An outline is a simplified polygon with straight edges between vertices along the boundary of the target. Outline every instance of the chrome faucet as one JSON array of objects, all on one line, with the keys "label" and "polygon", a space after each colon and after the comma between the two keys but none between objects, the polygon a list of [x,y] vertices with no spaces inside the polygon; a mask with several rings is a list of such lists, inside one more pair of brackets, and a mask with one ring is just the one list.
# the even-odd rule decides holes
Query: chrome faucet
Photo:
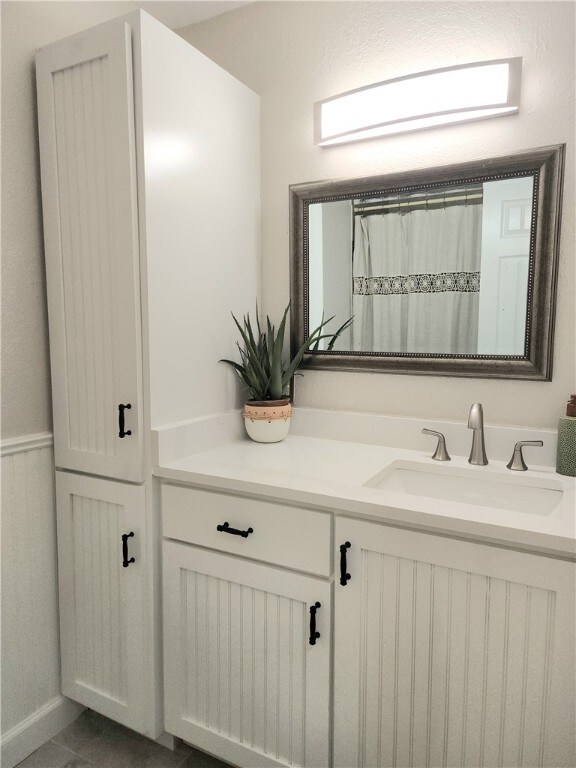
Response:
[{"label": "chrome faucet", "polygon": [[487,465],[488,461],[485,449],[483,418],[483,409],[481,403],[476,403],[471,406],[468,422],[468,428],[473,430],[473,436],[471,450],[468,462],[474,465]]}]

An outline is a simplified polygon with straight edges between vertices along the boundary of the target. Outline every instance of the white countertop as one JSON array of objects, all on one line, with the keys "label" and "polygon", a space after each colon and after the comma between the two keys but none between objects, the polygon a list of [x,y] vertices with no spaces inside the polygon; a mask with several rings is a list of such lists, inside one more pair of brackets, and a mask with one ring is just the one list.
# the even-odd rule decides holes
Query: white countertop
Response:
[{"label": "white countertop", "polygon": [[[259,444],[246,439],[238,439],[183,458],[163,462],[155,468],[155,475],[165,480],[196,485],[224,492],[252,495],[383,523],[539,552],[559,557],[575,558],[576,549],[576,480],[558,475],[550,468],[534,468],[522,473],[510,472],[502,461],[491,461],[487,467],[470,466],[466,458],[453,456],[451,462],[440,465],[430,459],[430,454],[413,450],[292,435],[284,441],[276,444]],[[369,487],[364,484],[392,463],[399,460],[420,462],[443,471],[478,473],[478,477],[490,478],[510,484],[523,483],[563,490],[562,502],[550,515],[543,515],[450,501]]]}]

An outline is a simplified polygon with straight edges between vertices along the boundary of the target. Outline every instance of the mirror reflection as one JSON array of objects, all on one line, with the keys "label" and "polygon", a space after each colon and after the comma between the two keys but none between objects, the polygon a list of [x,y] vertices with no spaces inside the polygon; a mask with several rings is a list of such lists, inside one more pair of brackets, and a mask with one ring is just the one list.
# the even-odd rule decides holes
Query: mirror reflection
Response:
[{"label": "mirror reflection", "polygon": [[521,356],[525,354],[530,244],[534,174],[518,177],[417,189],[395,193],[310,203],[308,213],[308,264],[309,328],[318,326],[323,317],[335,315],[337,323],[354,315],[354,323],[338,338],[334,351],[410,354],[445,354]]}]

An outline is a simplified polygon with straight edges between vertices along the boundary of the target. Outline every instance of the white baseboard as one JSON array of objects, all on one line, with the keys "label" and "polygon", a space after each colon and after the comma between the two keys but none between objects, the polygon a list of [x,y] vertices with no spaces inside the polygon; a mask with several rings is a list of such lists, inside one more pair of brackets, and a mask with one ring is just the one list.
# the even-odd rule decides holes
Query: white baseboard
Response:
[{"label": "white baseboard", "polygon": [[60,694],[54,698],[42,707],[0,737],[1,762],[2,768],[12,768],[77,718],[85,708]]}]

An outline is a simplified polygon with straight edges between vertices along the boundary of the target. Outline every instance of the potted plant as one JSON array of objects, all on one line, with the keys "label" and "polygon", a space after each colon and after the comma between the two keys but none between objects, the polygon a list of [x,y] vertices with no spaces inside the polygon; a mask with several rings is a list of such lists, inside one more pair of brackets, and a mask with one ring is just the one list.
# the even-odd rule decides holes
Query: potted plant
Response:
[{"label": "potted plant", "polygon": [[289,392],[291,380],[302,363],[304,355],[310,348],[317,349],[321,340],[330,339],[326,349],[331,350],[337,338],[352,323],[352,317],[333,333],[323,333],[325,327],[334,317],[324,321],[309,335],[291,359],[284,357],[284,341],[288,304],[277,331],[267,316],[265,331],[261,328],[256,307],[256,328],[253,328],[249,313],[244,317],[242,324],[232,315],[243,342],[243,347],[237,342],[241,360],[237,362],[227,359],[220,360],[231,366],[241,380],[244,388],[250,396],[242,410],[248,435],[257,442],[279,442],[287,436],[290,427],[291,407]]}]

